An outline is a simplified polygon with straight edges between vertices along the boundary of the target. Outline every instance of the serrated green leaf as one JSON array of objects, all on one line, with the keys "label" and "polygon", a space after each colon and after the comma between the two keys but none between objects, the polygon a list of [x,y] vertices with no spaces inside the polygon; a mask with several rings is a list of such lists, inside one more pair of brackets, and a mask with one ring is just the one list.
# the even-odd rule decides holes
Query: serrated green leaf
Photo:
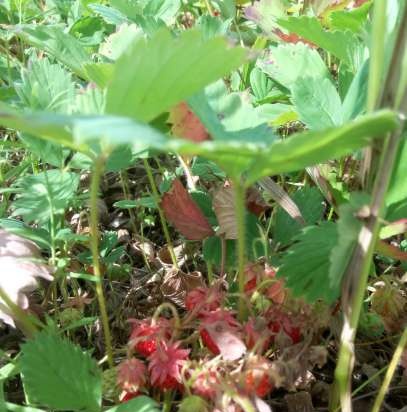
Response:
[{"label": "serrated green leaf", "polygon": [[140,39],[116,62],[115,73],[108,89],[106,111],[110,113],[132,117],[142,121],[148,122],[181,101],[186,99],[203,88],[241,65],[247,53],[240,47],[230,48],[224,38],[214,38],[205,41],[199,31],[189,30],[182,33],[178,38],[174,38],[167,30],[159,30],[150,40]]},{"label": "serrated green leaf", "polygon": [[329,72],[321,57],[317,51],[302,43],[289,44],[274,46],[269,49],[269,54],[263,60],[258,60],[257,65],[274,80],[289,89],[295,84],[298,79],[305,77],[310,77],[319,79],[330,78]]},{"label": "serrated green leaf", "polygon": [[336,126],[340,126],[343,120],[341,99],[333,83],[327,78],[322,79],[303,77],[296,82],[292,88],[292,100],[299,115],[300,120],[311,130],[321,130]]},{"label": "serrated green leaf", "polygon": [[354,67],[354,51],[359,41],[357,37],[350,31],[339,31],[331,32],[324,29],[317,17],[305,16],[293,17],[293,16],[286,19],[278,19],[278,25],[289,31],[298,35],[326,50],[331,53],[350,67]]},{"label": "serrated green leaf", "polygon": [[328,129],[322,131],[298,133],[284,140],[272,144],[268,150],[259,155],[251,166],[247,176],[250,183],[264,176],[284,173],[301,169],[331,159],[337,158],[369,144],[374,137],[384,137],[389,132],[396,129],[399,123],[396,115],[390,111],[384,110],[361,117],[340,127]]},{"label": "serrated green leaf", "polygon": [[367,1],[367,2],[356,8],[349,10],[345,10],[335,11],[329,14],[329,18],[330,26],[338,30],[349,30],[355,33],[361,32],[364,26],[367,21],[369,10],[372,4],[372,1]]},{"label": "serrated green leaf", "polygon": [[338,237],[336,224],[331,222],[324,222],[319,226],[313,226],[305,228],[296,238],[297,242],[291,246],[287,253],[283,256],[281,265],[278,270],[278,277],[284,277],[286,284],[292,291],[294,296],[303,297],[309,302],[314,302],[319,298],[329,303],[333,302],[339,295],[339,288],[332,288],[329,277],[330,263],[329,257],[332,250],[336,245]]},{"label": "serrated green leaf", "polygon": [[146,396],[139,396],[123,404],[115,406],[107,410],[106,412],[159,412],[160,410],[157,403],[152,399]]},{"label": "serrated green leaf", "polygon": [[33,222],[43,223],[48,222],[51,216],[62,215],[75,195],[79,182],[79,175],[68,172],[63,172],[59,170],[50,170],[33,175],[27,175],[17,181],[16,187],[23,189],[11,206],[14,208],[13,216],[23,216],[24,221],[28,223]]},{"label": "serrated green leaf", "polygon": [[[292,199],[298,207],[304,220],[307,225],[311,225],[317,223],[322,218],[324,210],[323,198],[319,190],[314,187],[305,187],[297,191],[291,196]],[[282,208],[278,207],[275,217],[275,221],[273,235],[274,235],[273,240],[284,245],[288,244],[301,229],[300,223],[295,220]]]},{"label": "serrated green leaf", "polygon": [[78,40],[66,33],[59,26],[32,25],[34,26],[23,26],[16,34],[23,38],[27,43],[35,47],[48,53],[54,57],[69,68],[80,77],[88,80],[86,71],[84,68],[85,65],[92,62],[89,56]]},{"label": "serrated green leaf", "polygon": [[101,405],[101,374],[95,361],[86,353],[82,352],[81,348],[68,341],[57,336],[46,332],[40,332],[33,339],[22,345],[21,369],[24,387],[29,399],[54,410],[67,410],[99,412]]}]

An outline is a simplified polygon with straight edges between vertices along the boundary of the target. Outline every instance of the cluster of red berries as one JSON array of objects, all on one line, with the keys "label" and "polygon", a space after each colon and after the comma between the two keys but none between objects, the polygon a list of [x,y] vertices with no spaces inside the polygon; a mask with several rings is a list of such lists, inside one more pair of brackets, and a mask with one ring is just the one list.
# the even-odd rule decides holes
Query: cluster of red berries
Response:
[{"label": "cluster of red berries", "polygon": [[[273,389],[274,385],[270,375],[271,363],[265,355],[278,334],[285,334],[295,344],[302,339],[300,328],[292,324],[289,316],[280,308],[286,293],[283,283],[275,278],[275,272],[270,268],[254,264],[246,267],[247,283],[245,291],[250,298],[257,292],[262,293],[269,301],[274,303],[256,317],[251,317],[243,324],[237,320],[233,311],[224,307],[225,294],[219,284],[208,288],[202,287],[197,288],[188,293],[185,300],[186,313],[180,329],[175,330],[174,325],[167,319],[162,317],[140,320],[131,320],[132,329],[129,341],[130,350],[139,356],[125,360],[119,365],[118,382],[122,392],[121,401],[126,401],[146,391],[149,386],[163,391],[172,390],[187,391],[208,400],[214,400],[225,387],[232,385],[236,392],[248,396],[266,397]],[[190,350],[182,347],[183,342],[175,338],[180,330],[198,330],[203,346],[215,357],[202,359],[195,361],[189,359]],[[231,374],[226,365],[232,365],[239,372]]]}]

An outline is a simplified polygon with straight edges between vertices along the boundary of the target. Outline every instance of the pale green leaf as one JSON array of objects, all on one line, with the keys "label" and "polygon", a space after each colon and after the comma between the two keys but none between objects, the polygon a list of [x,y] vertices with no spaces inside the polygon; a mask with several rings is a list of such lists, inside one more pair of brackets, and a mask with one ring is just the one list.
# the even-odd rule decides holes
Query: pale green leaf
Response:
[{"label": "pale green leaf", "polygon": [[54,57],[69,68],[80,77],[87,79],[86,71],[84,68],[85,65],[92,62],[89,56],[78,40],[66,33],[59,26],[50,26],[40,25],[36,26],[24,26],[16,33],[21,37],[29,44],[48,53]]},{"label": "pale green leaf", "polygon": [[246,52],[240,47],[231,48],[224,38],[214,38],[204,41],[200,32],[193,30],[185,31],[176,39],[166,30],[160,30],[150,40],[140,39],[117,61],[113,78],[108,90],[106,108],[108,113],[132,117],[142,121],[149,122],[179,102],[186,99],[207,85],[227,74],[241,65],[245,58]]},{"label": "pale green leaf", "polygon": [[289,44],[270,47],[269,52],[263,60],[258,60],[257,65],[274,80],[289,89],[296,83],[298,79],[306,77],[320,79],[331,77],[326,66],[321,57],[317,51],[302,43],[296,44]]},{"label": "pale green leaf", "polygon": [[12,205],[14,211],[13,216],[22,216],[27,223],[34,222],[45,223],[53,216],[62,215],[75,195],[79,182],[79,177],[76,173],[65,172],[55,169],[32,175],[27,175],[18,180],[15,186],[22,190]]},{"label": "pale green leaf", "polygon": [[354,51],[359,41],[357,37],[350,31],[336,31],[332,32],[324,29],[317,17],[301,16],[299,17],[290,17],[286,20],[282,19],[278,19],[278,24],[285,29],[300,36],[326,50],[351,67],[354,67]]},{"label": "pale green leaf", "polygon": [[299,115],[299,119],[311,130],[321,130],[336,126],[342,125],[342,106],[340,97],[333,83],[327,78],[320,79],[304,77],[298,80],[292,87],[292,101]]},{"label": "pale green leaf", "polygon": [[395,168],[386,197],[386,206],[394,205],[399,202],[403,201],[407,203],[407,133],[403,133],[402,140],[399,147],[398,154],[395,165]]},{"label": "pale green leaf", "polygon": [[362,31],[367,21],[368,14],[372,4],[372,0],[365,2],[362,6],[349,10],[343,10],[331,12],[329,16],[329,20],[331,27],[340,30],[349,30],[355,33],[358,33]]},{"label": "pale green leaf", "polygon": [[101,374],[95,361],[79,347],[68,341],[57,336],[44,331],[37,334],[34,339],[22,345],[21,365],[24,388],[30,400],[54,410],[70,410],[94,412],[99,412],[101,405]]}]

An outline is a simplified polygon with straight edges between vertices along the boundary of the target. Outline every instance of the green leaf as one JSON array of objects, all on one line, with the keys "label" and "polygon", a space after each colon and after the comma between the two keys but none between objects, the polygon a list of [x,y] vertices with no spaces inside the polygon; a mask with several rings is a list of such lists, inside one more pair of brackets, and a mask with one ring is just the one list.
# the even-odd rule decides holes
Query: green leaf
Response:
[{"label": "green leaf", "polygon": [[396,129],[399,123],[397,117],[392,111],[383,110],[372,114],[366,115],[354,121],[337,128],[333,128],[315,132],[307,132],[296,134],[284,140],[273,143],[268,150],[259,155],[251,166],[248,175],[248,182],[253,182],[264,176],[273,175],[294,171],[332,159],[337,158],[369,144],[373,138],[383,137],[389,132]]},{"label": "green leaf", "polygon": [[320,130],[335,126],[342,125],[342,106],[340,97],[333,83],[327,78],[320,79],[316,78],[309,78],[305,77],[298,80],[294,85],[292,89],[292,100],[299,115],[300,120],[311,130]]},{"label": "green leaf", "polygon": [[228,93],[224,82],[220,80],[204,89],[205,90],[189,99],[188,102],[192,110],[200,119],[211,136],[215,140],[257,143],[261,144],[265,146],[276,140],[276,136],[260,114],[258,109],[253,107],[249,102],[245,101],[241,94],[237,93]]},{"label": "green leaf", "polygon": [[107,410],[106,412],[159,412],[160,410],[157,403],[152,399],[146,396],[139,396],[135,398],[120,405],[115,406]]},{"label": "green leaf", "polygon": [[317,17],[301,16],[299,17],[290,17],[286,20],[282,19],[278,19],[278,24],[285,29],[298,35],[326,50],[331,53],[350,67],[354,67],[354,51],[359,41],[357,37],[350,31],[337,31],[331,32],[324,29]]},{"label": "green leaf", "polygon": [[340,290],[343,275],[352,255],[352,252],[358,240],[359,234],[363,224],[362,220],[356,217],[356,213],[364,206],[369,204],[369,196],[363,193],[353,193],[350,198],[349,202],[344,204],[339,207],[339,214],[340,218],[337,222],[337,230],[338,238],[337,243],[330,253],[330,261],[331,263],[329,271],[330,288],[333,290]]},{"label": "green leaf", "polygon": [[286,284],[292,291],[294,296],[299,297],[303,297],[309,302],[315,302],[318,298],[330,303],[338,297],[340,290],[332,288],[328,275],[330,268],[330,261],[329,257],[332,250],[336,245],[338,237],[336,224],[331,222],[324,222],[319,226],[306,227],[296,239],[297,241],[282,258],[282,263],[278,270],[278,276],[285,278]]},{"label": "green leaf", "polygon": [[350,10],[344,10],[336,11],[332,12],[329,16],[330,25],[335,29],[340,30],[349,30],[355,33],[361,32],[366,24],[369,11],[373,1],[369,1],[360,6]]},{"label": "green leaf", "polygon": [[23,406],[7,402],[4,404],[6,405],[6,409],[5,410],[9,412],[46,412],[45,410],[27,406]]},{"label": "green leaf", "polygon": [[407,133],[404,133],[401,140],[395,165],[395,169],[393,173],[388,191],[386,197],[385,201],[387,207],[398,203],[399,202],[406,202],[407,196]]},{"label": "green leaf", "polygon": [[266,58],[257,62],[257,65],[266,73],[270,75],[272,79],[289,89],[301,78],[318,78],[316,79],[330,78],[329,72],[321,57],[317,51],[302,43],[290,44],[274,46],[269,49],[270,51]]},{"label": "green leaf", "polygon": [[369,59],[367,59],[363,65],[359,68],[350,85],[343,102],[343,121],[346,122],[355,118],[366,111],[367,95],[367,91],[369,68]]},{"label": "green leaf", "polygon": [[39,26],[24,26],[16,33],[21,37],[29,44],[48,53],[55,58],[68,67],[76,74],[83,79],[87,79],[86,69],[84,71],[84,65],[92,62],[89,56],[78,40],[77,40],[72,36],[62,31],[61,27],[53,26],[37,25]]},{"label": "green leaf", "polygon": [[[294,193],[291,197],[292,199],[298,207],[304,220],[307,225],[311,225],[317,223],[322,218],[324,210],[323,198],[319,190],[314,187],[304,187]],[[275,217],[275,221],[273,234],[274,236],[273,240],[284,245],[288,244],[301,229],[301,224],[295,220],[282,208],[278,207]]]},{"label": "green leaf", "polygon": [[13,216],[23,216],[25,222],[29,223],[34,222],[45,223],[53,216],[62,215],[75,195],[79,182],[79,177],[76,173],[64,172],[57,170],[50,170],[33,175],[27,175],[17,181],[16,186],[22,190],[12,205],[14,210]]},{"label": "green leaf", "polygon": [[117,61],[113,78],[108,90],[106,111],[109,113],[132,117],[142,121],[149,122],[179,102],[186,99],[206,86],[240,66],[244,60],[246,52],[240,47],[230,48],[224,38],[214,38],[204,41],[200,32],[192,30],[185,31],[176,39],[166,30],[160,30],[150,40],[140,39]]},{"label": "green leaf", "polygon": [[275,0],[271,1],[267,0],[261,0],[253,3],[253,5],[245,8],[245,15],[247,19],[254,21],[267,35],[272,35],[275,28],[276,28],[277,24],[276,22],[277,18],[283,17],[286,15],[287,1],[285,0]]},{"label": "green leaf", "polygon": [[57,336],[46,332],[40,332],[31,340],[22,345],[21,369],[25,392],[32,401],[56,410],[80,410],[92,412],[99,412],[101,405],[101,374],[95,361],[86,353],[82,352],[81,348],[68,341]]}]

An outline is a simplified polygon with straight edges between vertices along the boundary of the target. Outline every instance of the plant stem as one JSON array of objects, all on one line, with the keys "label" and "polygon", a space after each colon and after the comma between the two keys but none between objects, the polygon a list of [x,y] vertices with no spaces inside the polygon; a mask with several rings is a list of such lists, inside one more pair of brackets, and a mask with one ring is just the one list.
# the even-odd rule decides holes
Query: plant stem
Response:
[{"label": "plant stem", "polygon": [[166,220],[163,212],[160,206],[160,196],[153,176],[152,171],[147,159],[143,159],[144,164],[147,174],[150,185],[156,206],[158,210],[160,220],[164,234],[165,239],[167,243],[170,255],[173,265],[177,269],[179,269],[178,263],[176,257],[173,246],[170,236]]},{"label": "plant stem", "polygon": [[385,396],[390,384],[401,357],[404,349],[407,345],[407,327],[404,331],[396,349],[394,353],[391,361],[389,365],[381,387],[373,405],[372,412],[380,412],[380,407],[383,402]]},{"label": "plant stem", "polygon": [[99,258],[99,230],[98,226],[99,220],[98,194],[99,190],[100,182],[104,167],[105,158],[101,155],[94,161],[93,170],[91,181],[90,194],[90,245],[92,253],[92,257],[94,274],[98,279],[96,283],[96,290],[99,306],[105,340],[106,350],[106,354],[110,368],[114,367],[111,335],[102,282],[103,278],[102,276]]},{"label": "plant stem", "polygon": [[[337,407],[338,394],[343,412],[352,411],[351,396],[351,379],[355,359],[354,348],[354,342],[373,257],[374,249],[378,237],[380,226],[380,220],[383,213],[385,197],[393,170],[400,138],[405,125],[405,121],[403,117],[399,129],[390,136],[386,138],[382,147],[379,165],[375,177],[369,217],[365,220],[359,233],[357,244],[354,249],[349,263],[345,271],[342,293],[342,306],[344,313],[344,325],[342,330],[341,343],[336,370],[335,369],[336,389],[340,392],[334,394],[333,407]],[[407,108],[395,101],[396,91],[401,71],[403,55],[399,50],[405,50],[407,39],[407,10],[405,8],[390,66],[383,89],[385,93],[381,96],[379,107],[392,107],[404,114]],[[398,102],[406,102],[407,90]]]},{"label": "plant stem", "polygon": [[245,276],[244,272],[246,255],[245,244],[245,190],[240,181],[234,179],[233,183],[235,198],[235,209],[237,229],[237,236],[238,234],[237,243],[238,265],[238,288],[239,292],[238,311],[238,316],[240,321],[245,320],[247,312],[246,302],[244,298]]}]

